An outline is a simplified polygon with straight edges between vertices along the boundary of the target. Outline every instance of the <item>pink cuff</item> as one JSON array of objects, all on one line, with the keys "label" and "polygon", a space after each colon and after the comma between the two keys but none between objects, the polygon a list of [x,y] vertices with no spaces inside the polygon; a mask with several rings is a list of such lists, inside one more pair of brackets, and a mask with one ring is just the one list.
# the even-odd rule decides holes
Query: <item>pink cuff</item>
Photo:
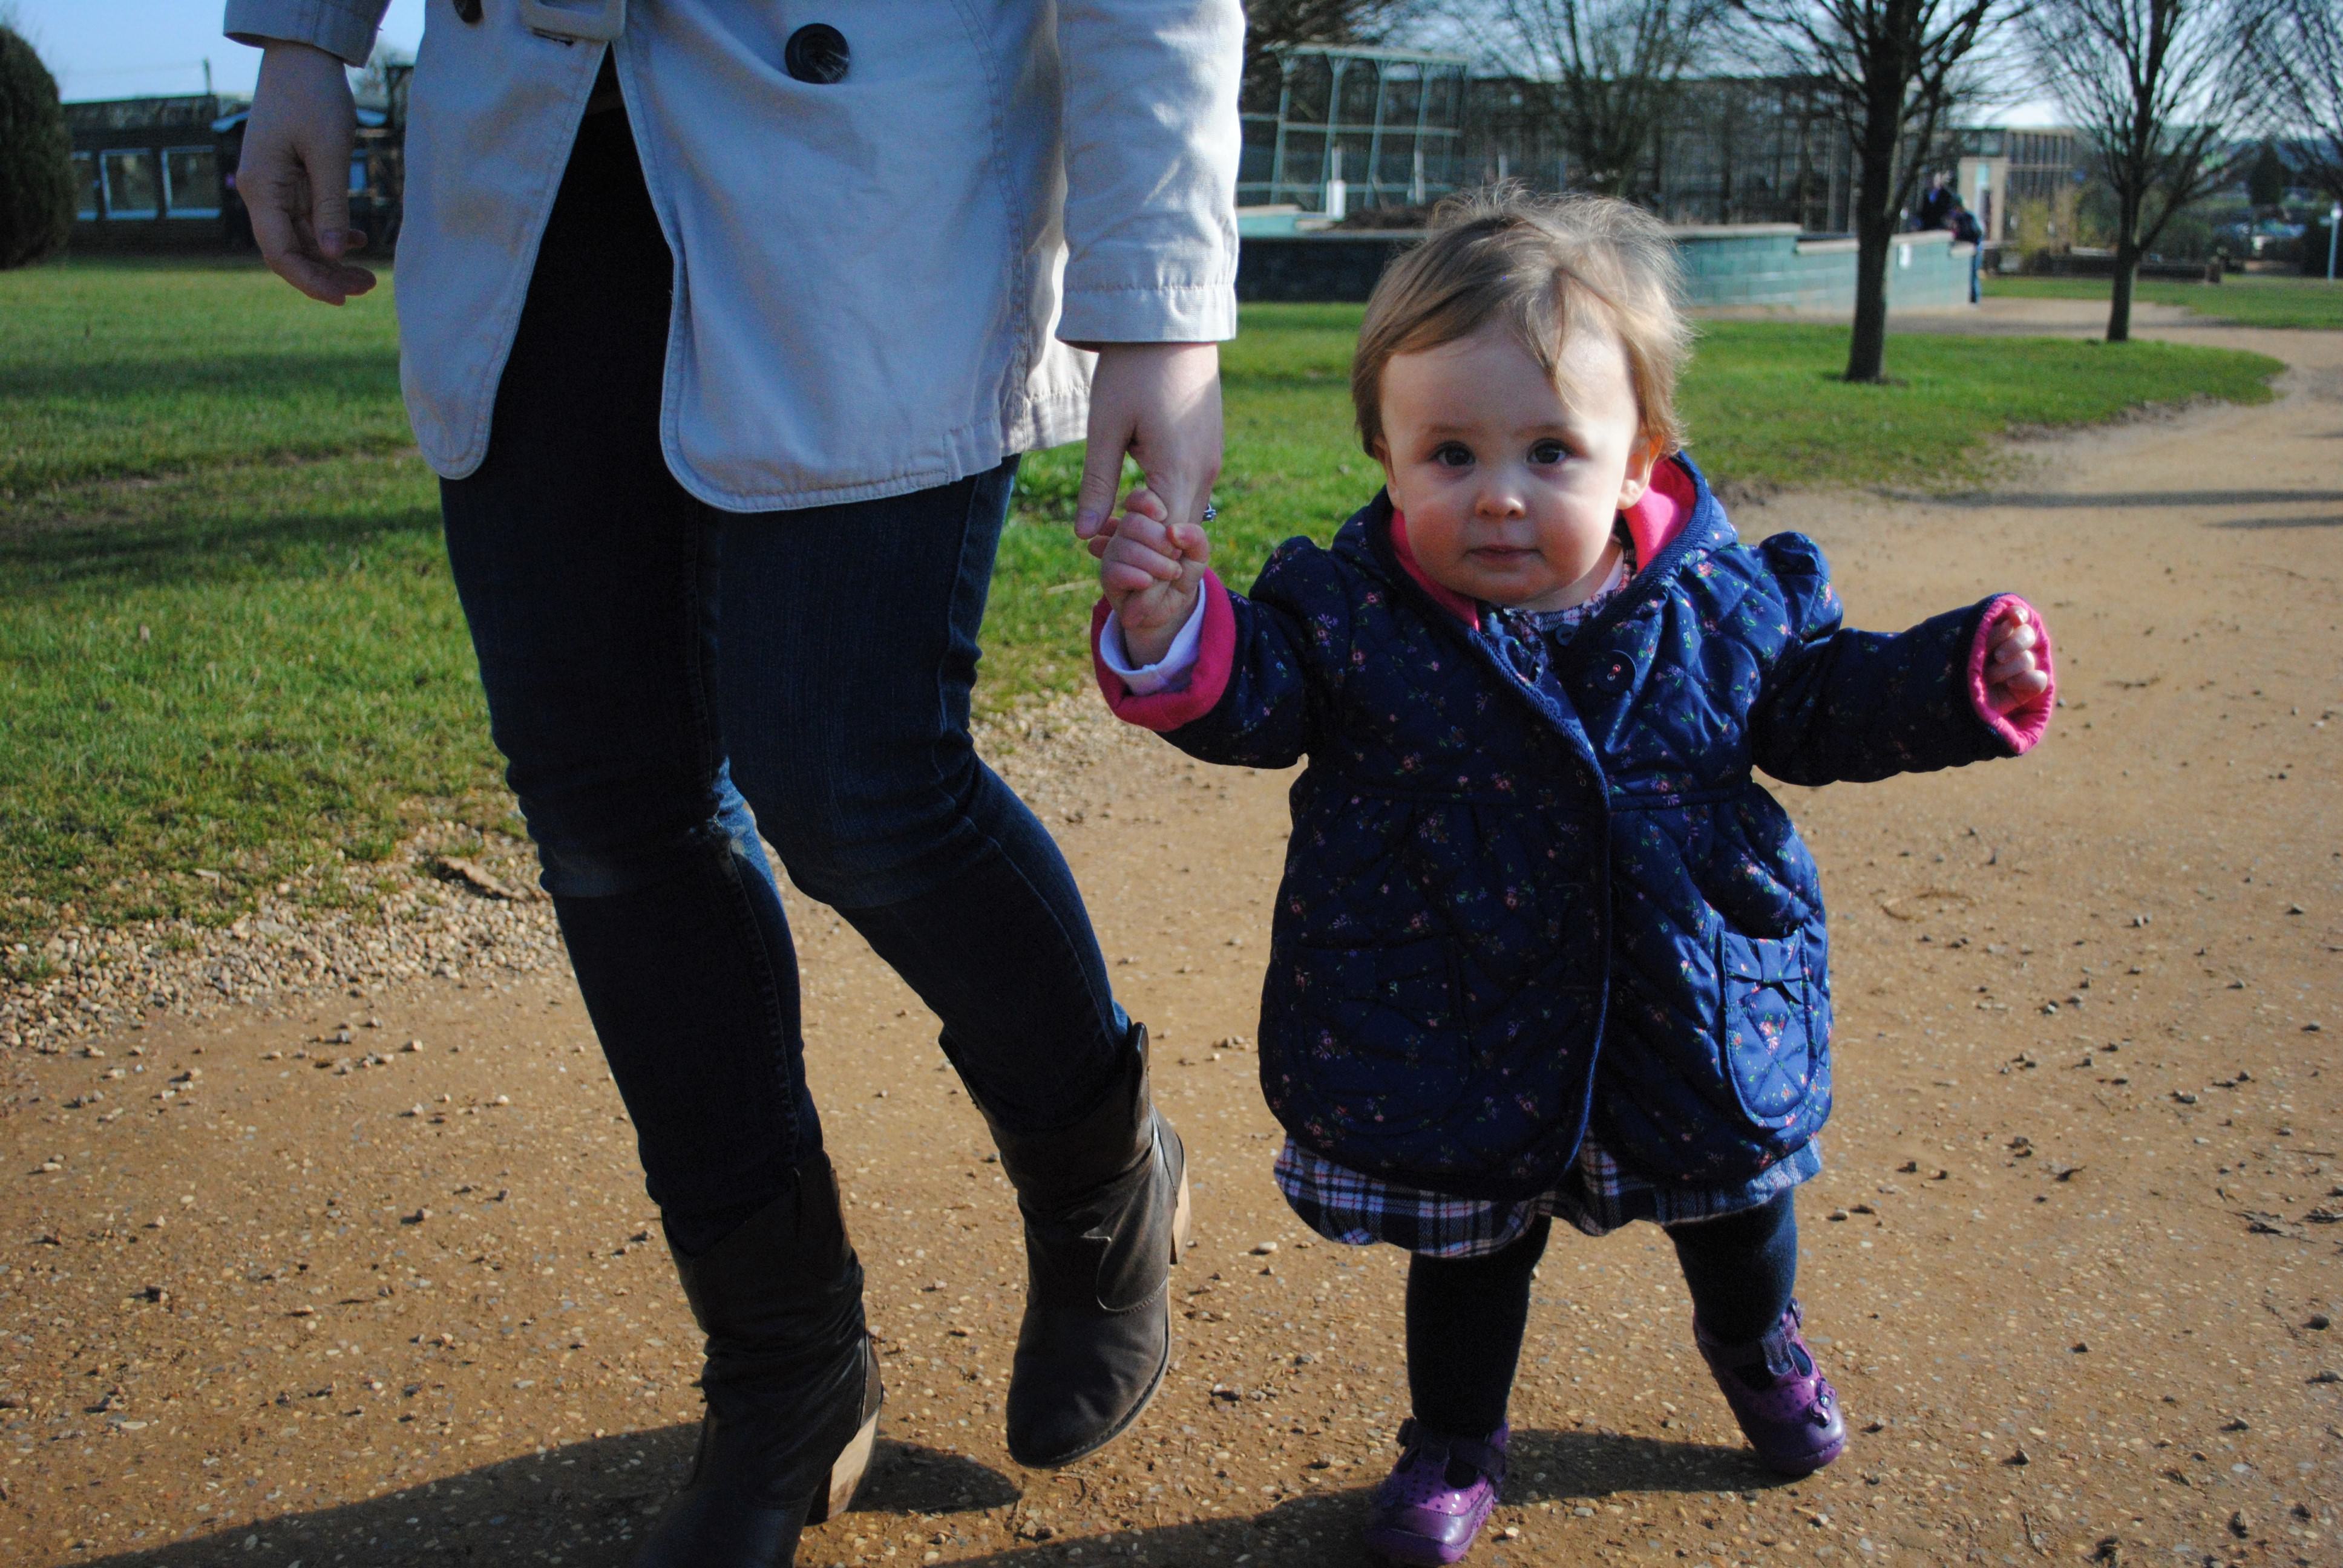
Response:
[{"label": "pink cuff", "polygon": [[1235,638],[1233,610],[1229,590],[1209,568],[1204,574],[1205,609],[1196,662],[1183,689],[1141,696],[1131,693],[1123,679],[1106,667],[1097,649],[1111,609],[1102,597],[1094,607],[1091,631],[1094,670],[1102,694],[1116,718],[1160,733],[1180,729],[1212,710],[1225,691],[1232,670]]},{"label": "pink cuff", "polygon": [[[1967,660],[1969,694],[1975,712],[2011,748],[2012,755],[2023,755],[2037,744],[2047,729],[2057,695],[2051,635],[2041,615],[2027,601],[2015,595],[2003,595],[1992,601],[1979,623]],[[1995,627],[2022,608],[2029,614],[2039,638],[2036,658],[2052,683],[2044,690],[2006,713],[1997,712],[1992,704],[1986,678],[1986,660]]]}]

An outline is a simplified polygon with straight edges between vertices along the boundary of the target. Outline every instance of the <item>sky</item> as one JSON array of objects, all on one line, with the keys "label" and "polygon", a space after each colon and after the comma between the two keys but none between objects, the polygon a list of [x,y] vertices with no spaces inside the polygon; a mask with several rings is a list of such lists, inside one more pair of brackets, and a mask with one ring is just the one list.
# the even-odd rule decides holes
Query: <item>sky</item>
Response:
[{"label": "sky", "polygon": [[[225,95],[249,95],[256,75],[260,54],[221,35],[222,0],[0,0],[0,19],[12,11],[17,29],[31,41],[57,81],[64,100],[190,94],[205,90],[205,60],[210,63],[213,89]],[[380,36],[411,55],[422,34],[425,0],[391,0]]]},{"label": "sky", "polygon": [[[205,88],[205,61],[209,60],[213,89],[225,95],[249,95],[257,71],[259,52],[228,40],[219,32],[223,0],[0,0],[0,20],[13,12],[16,26],[37,48],[66,100],[198,93]],[[425,0],[390,0],[381,34],[383,40],[412,55],[423,29]],[[2035,103],[2014,106],[1991,116],[1997,124],[2053,125],[2062,117],[2053,105]]]}]

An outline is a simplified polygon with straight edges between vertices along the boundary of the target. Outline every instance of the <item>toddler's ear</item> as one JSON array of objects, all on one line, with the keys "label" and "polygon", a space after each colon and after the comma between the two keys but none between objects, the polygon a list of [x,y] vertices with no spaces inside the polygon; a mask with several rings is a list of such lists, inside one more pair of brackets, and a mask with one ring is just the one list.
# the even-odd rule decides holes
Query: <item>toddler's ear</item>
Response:
[{"label": "toddler's ear", "polygon": [[1656,461],[1656,446],[1646,437],[1639,436],[1631,450],[1617,504],[1617,510],[1626,510],[1639,501],[1649,487],[1651,475]]}]

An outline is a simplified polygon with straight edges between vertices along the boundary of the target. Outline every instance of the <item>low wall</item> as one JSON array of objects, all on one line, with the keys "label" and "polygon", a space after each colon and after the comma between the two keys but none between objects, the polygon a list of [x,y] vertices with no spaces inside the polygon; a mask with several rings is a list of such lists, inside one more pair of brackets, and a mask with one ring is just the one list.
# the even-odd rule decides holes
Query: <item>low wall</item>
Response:
[{"label": "low wall", "polygon": [[[1801,239],[1795,225],[1686,226],[1674,231],[1682,253],[1689,303],[1694,307],[1776,309],[1851,317],[1855,290],[1856,242],[1852,239]],[[1423,238],[1417,231],[1352,231],[1334,233],[1246,236],[1241,240],[1238,297],[1248,302],[1363,302],[1391,259]],[[1936,232],[1896,236],[1888,274],[1890,313],[1966,307],[1970,246]]]}]

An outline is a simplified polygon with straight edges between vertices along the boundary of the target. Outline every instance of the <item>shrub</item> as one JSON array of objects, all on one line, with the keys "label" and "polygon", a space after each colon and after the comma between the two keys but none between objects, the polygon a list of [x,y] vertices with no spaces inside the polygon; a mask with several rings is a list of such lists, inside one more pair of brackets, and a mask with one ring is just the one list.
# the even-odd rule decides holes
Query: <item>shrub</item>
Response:
[{"label": "shrub", "polygon": [[11,28],[0,25],[0,269],[15,268],[42,258],[64,246],[74,220],[75,196],[69,139],[55,80],[30,45]]}]

